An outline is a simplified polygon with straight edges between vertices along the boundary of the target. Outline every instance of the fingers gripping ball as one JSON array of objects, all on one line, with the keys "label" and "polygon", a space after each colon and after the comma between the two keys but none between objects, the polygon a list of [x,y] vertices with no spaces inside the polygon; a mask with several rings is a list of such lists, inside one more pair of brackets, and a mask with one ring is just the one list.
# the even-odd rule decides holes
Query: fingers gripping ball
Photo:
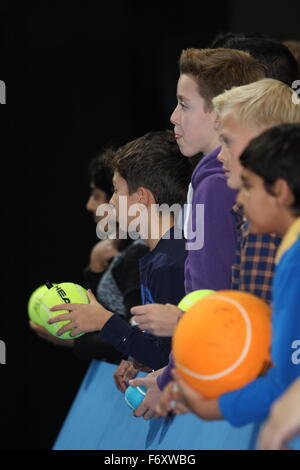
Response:
[{"label": "fingers gripping ball", "polygon": [[28,309],[27,307],[29,317],[33,323],[34,323],[40,326],[44,326],[44,324],[41,319],[40,316],[40,301],[43,296],[47,291],[48,293],[48,289],[46,285],[43,285],[34,290],[29,299],[28,304]]},{"label": "fingers gripping ball", "polygon": [[130,386],[126,389],[125,394],[125,401],[129,407],[133,410],[134,410],[139,407],[142,402],[144,399],[147,391],[146,387],[142,386],[136,386],[138,387]]},{"label": "fingers gripping ball", "polygon": [[198,290],[191,292],[184,297],[179,303],[177,307],[185,312],[197,302],[202,299],[211,294],[215,293],[215,291],[214,290],[204,289],[200,289],[202,290]]},{"label": "fingers gripping ball", "polygon": [[173,348],[176,370],[183,380],[192,387],[208,398],[215,398],[224,393],[238,389],[258,377],[266,362],[270,361],[271,327],[271,311],[269,306],[259,298],[251,294],[232,290],[233,291],[219,291],[203,299],[188,310],[180,320],[174,334],[173,343]]},{"label": "fingers gripping ball", "polygon": [[[49,310],[53,306],[65,303],[79,303],[88,304],[89,300],[85,289],[77,284],[66,282],[51,286],[41,299],[40,304],[39,314],[44,326],[51,334],[55,336],[59,329],[70,321],[63,321],[50,325],[47,323],[50,318],[65,313],[70,313],[66,310],[62,310],[53,312]],[[73,339],[82,335],[85,333],[71,337],[70,334],[73,331],[69,331],[60,336],[61,339]]]}]

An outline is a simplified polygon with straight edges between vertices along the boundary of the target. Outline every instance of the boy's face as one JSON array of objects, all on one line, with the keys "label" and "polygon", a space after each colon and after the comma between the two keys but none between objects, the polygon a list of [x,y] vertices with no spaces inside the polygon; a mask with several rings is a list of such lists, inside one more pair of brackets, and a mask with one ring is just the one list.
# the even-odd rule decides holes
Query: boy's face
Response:
[{"label": "boy's face", "polygon": [[216,113],[205,111],[205,102],[199,93],[198,85],[191,75],[181,74],[177,86],[177,95],[178,103],[170,118],[171,122],[174,126],[174,131],[176,140],[182,154],[187,157],[191,157],[201,152],[207,154],[214,150],[217,138],[215,127]]},{"label": "boy's face", "polygon": [[97,209],[99,205],[107,203],[107,197],[106,193],[99,188],[98,188],[92,183],[90,186],[90,195],[86,205],[86,209],[91,212],[92,212],[94,219],[94,220],[97,224],[104,216],[97,216],[96,213]]},{"label": "boy's face", "polygon": [[[126,180],[115,170],[113,178],[113,182],[114,192],[109,202],[110,204],[114,205],[116,218],[122,231],[127,231],[129,223],[136,218],[136,215],[128,215],[129,209],[133,204],[137,204],[141,205],[139,196],[138,191],[131,194],[129,194],[128,187]],[[127,211],[125,210],[125,206],[120,205],[126,203],[127,207]]]},{"label": "boy's face", "polygon": [[241,176],[241,186],[237,198],[237,202],[243,206],[245,216],[249,224],[249,228],[250,232],[263,234],[264,233],[271,233],[277,231],[276,222],[279,216],[277,211],[279,210],[276,197],[268,193],[265,188],[263,183],[263,179],[248,169],[242,167]]},{"label": "boy's face", "polygon": [[239,161],[240,156],[251,140],[263,132],[263,128],[259,129],[255,126],[251,127],[239,123],[235,116],[234,111],[232,109],[218,118],[217,129],[221,146],[221,150],[218,156],[219,161],[223,162],[223,167],[227,181],[228,186],[233,189],[239,189],[241,184],[241,175],[242,167]]}]

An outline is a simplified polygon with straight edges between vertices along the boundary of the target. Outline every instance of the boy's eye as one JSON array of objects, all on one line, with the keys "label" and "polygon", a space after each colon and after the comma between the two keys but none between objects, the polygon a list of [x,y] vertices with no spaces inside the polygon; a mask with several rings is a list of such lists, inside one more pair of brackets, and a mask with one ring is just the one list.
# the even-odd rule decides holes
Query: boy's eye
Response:
[{"label": "boy's eye", "polygon": [[92,198],[97,201],[99,199],[99,195],[95,192],[92,192],[91,195]]},{"label": "boy's eye", "polygon": [[220,141],[223,145],[228,146],[229,142],[228,138],[221,136],[220,137]]},{"label": "boy's eye", "polygon": [[187,105],[182,101],[179,101],[179,105],[180,105],[182,109],[187,109]]},{"label": "boy's eye", "polygon": [[251,186],[247,183],[244,182],[242,185],[242,188],[247,194],[251,188]]}]

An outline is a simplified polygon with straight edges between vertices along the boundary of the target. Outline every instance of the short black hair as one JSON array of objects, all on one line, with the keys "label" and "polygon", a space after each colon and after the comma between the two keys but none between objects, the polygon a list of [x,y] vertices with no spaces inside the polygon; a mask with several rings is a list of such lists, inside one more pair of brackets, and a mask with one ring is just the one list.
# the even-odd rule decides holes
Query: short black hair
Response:
[{"label": "short black hair", "polygon": [[290,209],[297,215],[300,215],[300,124],[283,124],[269,129],[259,136],[252,140],[240,157],[240,161],[243,167],[248,169],[262,178],[266,189],[268,193],[273,194],[272,189],[275,182],[280,178],[285,180],[294,196],[295,200]]},{"label": "short black hair", "polygon": [[257,60],[264,66],[267,78],[271,78],[279,80],[290,86],[298,77],[298,65],[296,59],[288,48],[280,42],[274,39],[261,35],[259,36],[251,34],[239,33],[227,33],[222,35],[218,35],[213,41],[211,45],[212,48],[227,48],[240,50],[249,52],[249,54]]},{"label": "short black hair", "polygon": [[170,205],[177,204],[183,205],[186,202],[187,190],[191,178],[193,167],[187,158],[182,155],[171,130],[150,132],[134,140],[119,148],[112,159],[112,168],[120,174],[125,180],[128,186],[129,195],[133,193],[140,187],[144,187],[152,192],[155,201],[157,205],[166,204]]},{"label": "short black hair", "polygon": [[103,191],[106,195],[106,199],[109,201],[113,193],[113,185],[112,181],[113,177],[113,172],[110,166],[107,162],[112,158],[116,150],[112,147],[108,147],[98,155],[91,160],[88,167],[88,176],[90,183],[94,185],[97,188]]},{"label": "short black hair", "polygon": [[239,38],[247,39],[258,38],[264,38],[271,39],[270,37],[265,34],[260,33],[256,32],[250,33],[246,33],[240,32],[238,33],[230,31],[228,32],[223,33],[218,33],[214,38],[211,43],[209,47],[214,48],[219,48],[228,47],[224,45],[226,44],[231,40],[233,40]]}]

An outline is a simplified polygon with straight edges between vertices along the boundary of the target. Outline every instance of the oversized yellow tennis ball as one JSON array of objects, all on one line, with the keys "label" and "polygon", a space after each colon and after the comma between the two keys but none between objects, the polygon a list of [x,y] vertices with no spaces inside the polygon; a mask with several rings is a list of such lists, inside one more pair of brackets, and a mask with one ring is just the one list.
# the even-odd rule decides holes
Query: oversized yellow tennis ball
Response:
[{"label": "oversized yellow tennis ball", "polygon": [[[50,318],[65,313],[70,313],[66,310],[61,310],[53,312],[49,310],[53,306],[62,304],[77,303],[88,304],[89,300],[85,289],[79,285],[69,282],[59,283],[50,287],[40,300],[39,314],[44,327],[53,335],[56,335],[59,329],[70,321],[63,321],[50,325],[47,323]],[[61,339],[73,339],[82,335],[85,333],[82,333],[74,337],[69,336],[72,331],[69,331],[60,336]]]},{"label": "oversized yellow tennis ball", "polygon": [[179,303],[178,308],[184,311],[186,311],[197,302],[202,299],[211,294],[215,293],[215,291],[214,290],[204,289],[200,289],[202,290],[198,290],[191,292],[184,297],[183,298]]},{"label": "oversized yellow tennis ball", "polygon": [[176,369],[185,382],[208,398],[215,398],[224,393],[238,389],[257,378],[266,363],[270,361],[271,329],[271,309],[263,300],[249,293],[232,290],[230,291],[219,291],[199,301],[182,316],[175,331],[173,339],[173,351]]},{"label": "oversized yellow tennis ball", "polygon": [[34,323],[40,326],[45,326],[40,318],[40,314],[39,310],[40,306],[40,301],[42,297],[48,290],[47,286],[44,284],[34,290],[29,299],[27,308],[29,317],[33,323]]}]

